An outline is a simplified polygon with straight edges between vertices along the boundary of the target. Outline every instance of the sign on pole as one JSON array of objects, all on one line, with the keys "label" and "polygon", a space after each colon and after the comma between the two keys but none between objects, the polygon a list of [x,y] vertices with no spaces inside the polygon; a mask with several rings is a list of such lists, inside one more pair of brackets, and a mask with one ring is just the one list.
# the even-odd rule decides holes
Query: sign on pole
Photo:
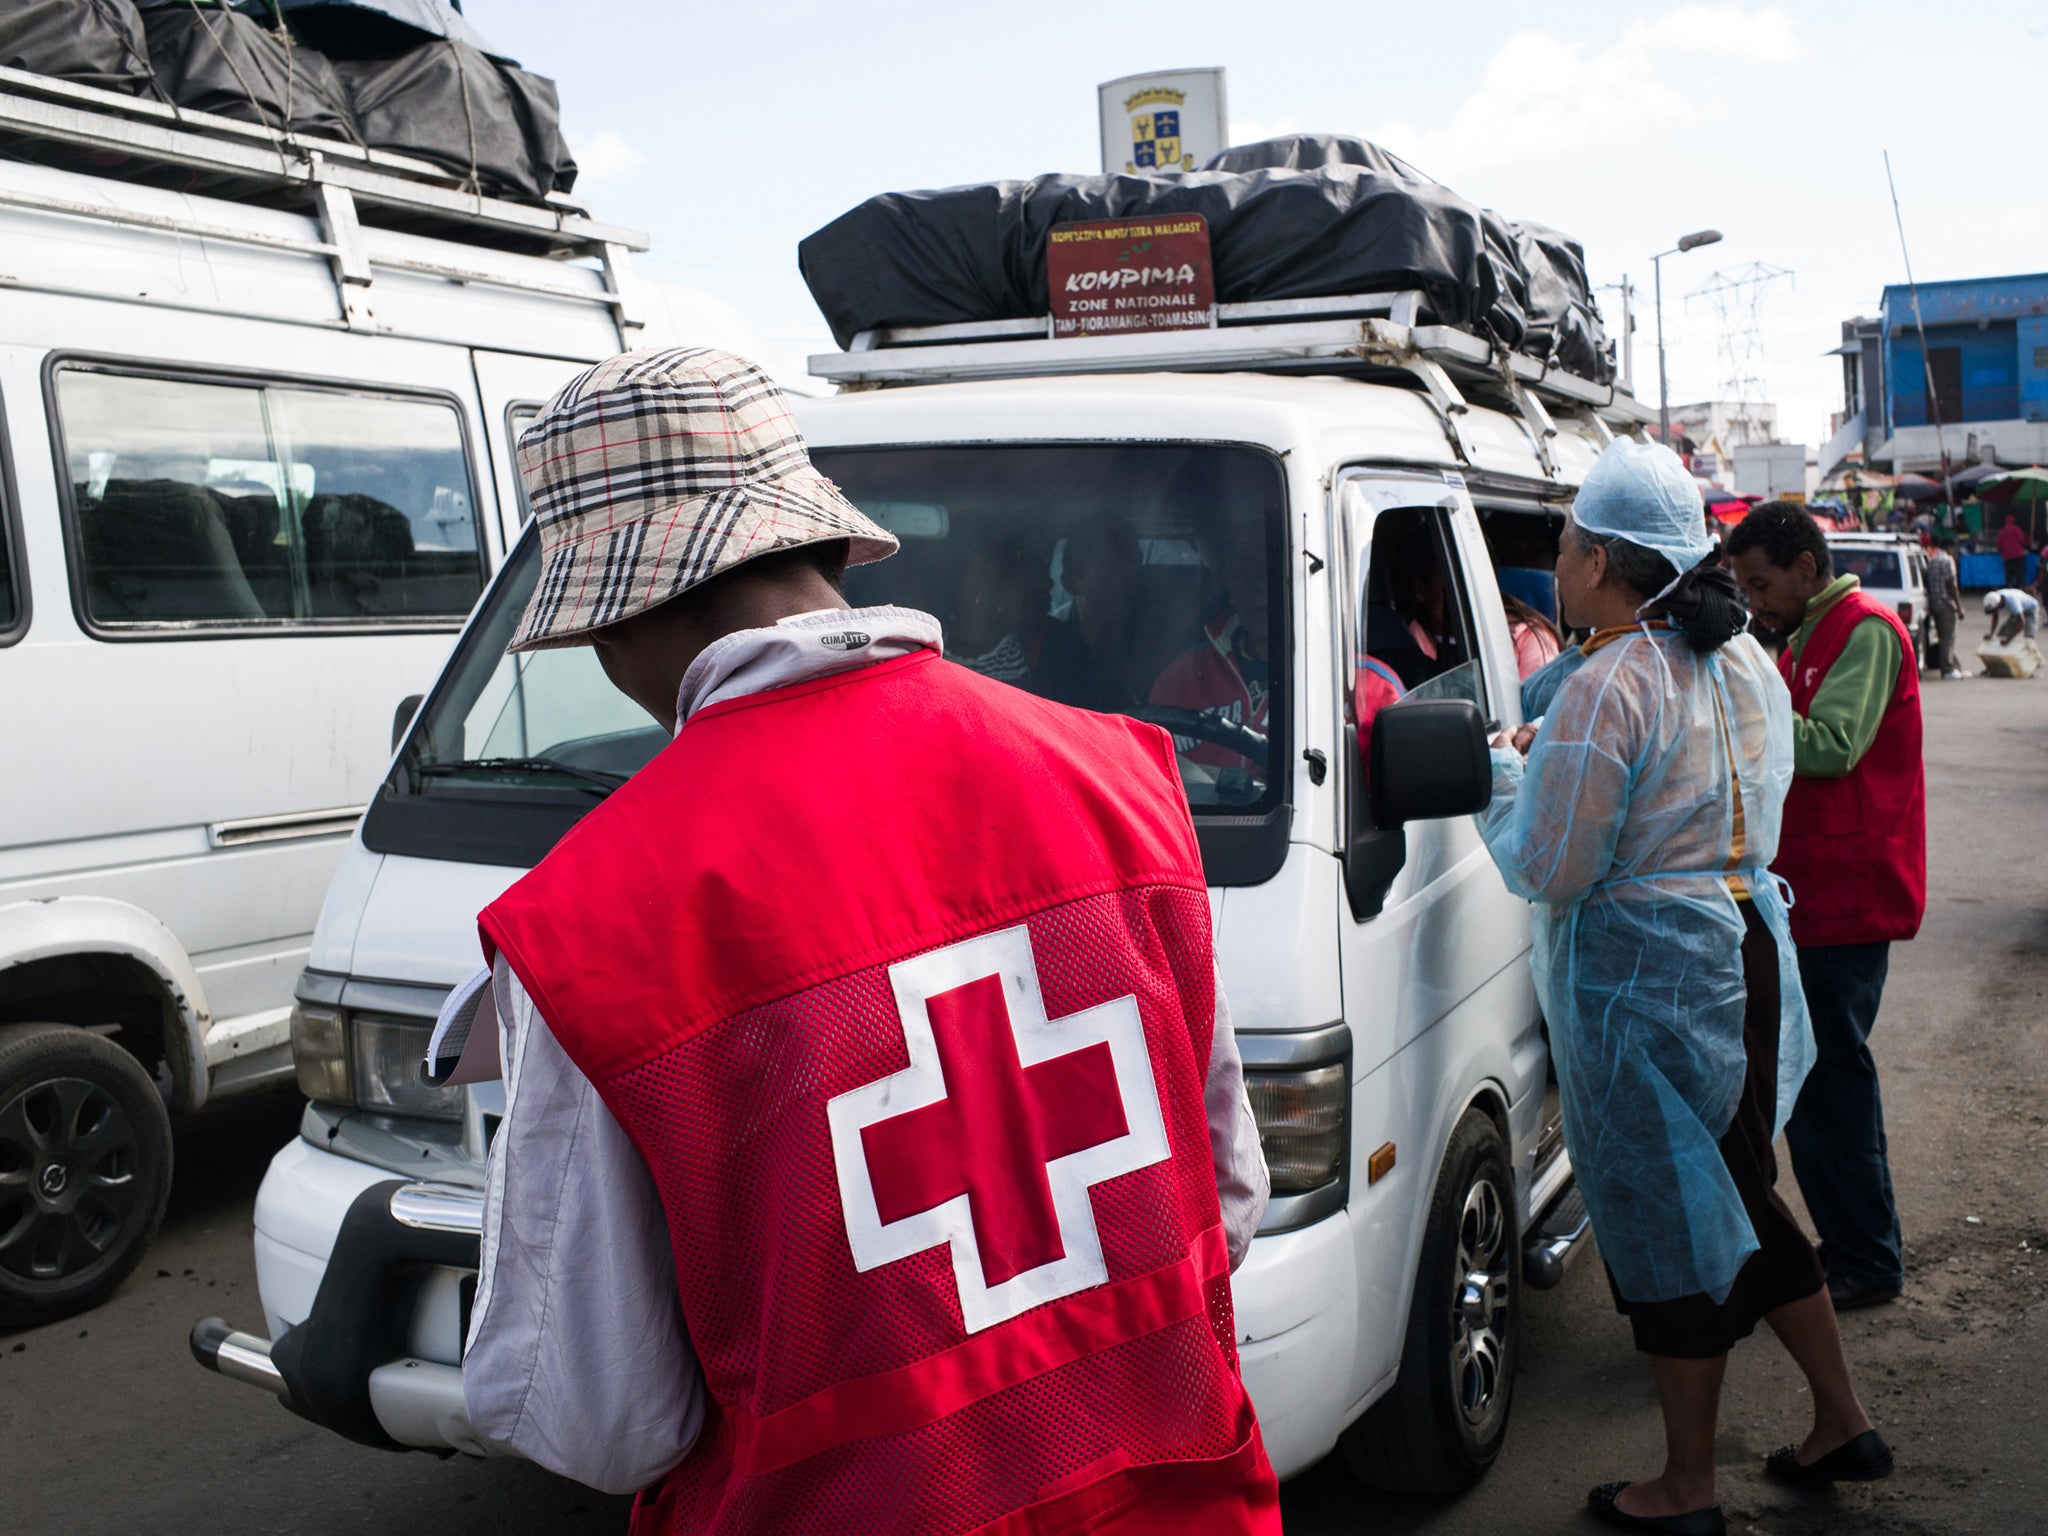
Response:
[{"label": "sign on pole", "polygon": [[1102,162],[1105,173],[1158,173],[1192,170],[1228,145],[1228,126],[1224,68],[1216,67],[1148,73],[1114,80],[1098,86],[1102,136]]},{"label": "sign on pole", "polygon": [[1214,324],[1214,288],[1206,221],[1201,215],[1179,214],[1144,219],[1073,222],[1054,225],[1048,233],[1047,262],[1050,310],[1055,338],[1208,327]]}]

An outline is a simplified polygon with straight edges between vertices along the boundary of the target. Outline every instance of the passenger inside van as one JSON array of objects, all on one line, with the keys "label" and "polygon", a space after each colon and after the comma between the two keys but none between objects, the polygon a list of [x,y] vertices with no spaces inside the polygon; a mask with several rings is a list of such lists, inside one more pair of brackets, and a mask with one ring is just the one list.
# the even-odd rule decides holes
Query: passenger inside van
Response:
[{"label": "passenger inside van", "polygon": [[[1142,696],[1133,684],[1142,553],[1133,522],[1119,513],[1100,513],[1079,524],[1058,547],[1051,613],[1043,621],[1042,637],[1029,685],[1034,693],[1082,708],[1108,712],[1130,707]],[[1060,597],[1066,598],[1067,615],[1059,616]]]},{"label": "passenger inside van", "polygon": [[1557,656],[1564,640],[1558,620],[1554,571],[1558,529],[1549,518],[1519,511],[1493,514],[1482,524],[1515,645],[1519,675],[1525,679]]}]

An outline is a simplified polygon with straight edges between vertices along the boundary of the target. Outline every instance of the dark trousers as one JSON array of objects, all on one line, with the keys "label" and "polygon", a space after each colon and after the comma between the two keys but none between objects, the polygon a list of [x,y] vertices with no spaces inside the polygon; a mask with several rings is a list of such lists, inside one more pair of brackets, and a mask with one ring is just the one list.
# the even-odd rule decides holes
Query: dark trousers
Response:
[{"label": "dark trousers", "polygon": [[1927,659],[1929,665],[1943,671],[1955,668],[1954,655],[1954,639],[1958,616],[1955,608],[1945,604],[1929,603],[1934,632],[1934,645]]},{"label": "dark trousers", "polygon": [[2004,559],[2005,577],[2005,586],[2012,588],[2024,588],[2026,584],[2025,579],[2025,556]]},{"label": "dark trousers", "polygon": [[1816,1040],[1817,1056],[1786,1129],[1793,1170],[1819,1235],[1822,1261],[1832,1279],[1891,1289],[1903,1284],[1902,1240],[1890,1174],[1877,1068],[1867,1042],[1877,1015],[1888,968],[1889,943],[1799,947],[1799,970]]}]

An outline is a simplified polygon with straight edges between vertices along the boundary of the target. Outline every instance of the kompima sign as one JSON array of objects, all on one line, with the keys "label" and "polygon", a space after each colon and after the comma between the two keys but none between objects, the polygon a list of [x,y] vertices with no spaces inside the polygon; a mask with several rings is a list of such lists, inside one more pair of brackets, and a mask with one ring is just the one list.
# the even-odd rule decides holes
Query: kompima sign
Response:
[{"label": "kompima sign", "polygon": [[1047,266],[1052,335],[1057,338],[1210,327],[1214,324],[1214,285],[1206,220],[1199,215],[1183,214],[1133,220],[1086,221],[1055,225],[1048,233]]},{"label": "kompima sign", "polygon": [[1107,82],[1098,87],[1102,137],[1102,165],[1105,173],[1144,174],[1176,173],[1195,169],[1227,145],[1227,126],[1224,74],[1222,67],[1149,73]]}]

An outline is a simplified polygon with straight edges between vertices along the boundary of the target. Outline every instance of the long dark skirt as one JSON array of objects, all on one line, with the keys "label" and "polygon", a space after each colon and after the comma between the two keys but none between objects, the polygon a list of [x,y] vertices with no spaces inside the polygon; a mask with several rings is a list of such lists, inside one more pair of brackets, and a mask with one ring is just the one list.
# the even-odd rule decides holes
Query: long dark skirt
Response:
[{"label": "long dark skirt", "polygon": [[1750,1335],[1759,1320],[1780,1306],[1812,1296],[1825,1285],[1825,1274],[1816,1250],[1775,1188],[1778,1172],[1773,1143],[1780,1021],[1779,961],[1774,940],[1750,902],[1740,902],[1746,925],[1741,949],[1747,994],[1744,1024],[1746,1075],[1739,1109],[1718,1145],[1760,1245],[1743,1265],[1725,1302],[1717,1304],[1703,1292],[1657,1303],[1630,1303],[1609,1278],[1617,1309],[1630,1318],[1637,1350],[1648,1354],[1700,1360],[1727,1353],[1735,1342]]}]

